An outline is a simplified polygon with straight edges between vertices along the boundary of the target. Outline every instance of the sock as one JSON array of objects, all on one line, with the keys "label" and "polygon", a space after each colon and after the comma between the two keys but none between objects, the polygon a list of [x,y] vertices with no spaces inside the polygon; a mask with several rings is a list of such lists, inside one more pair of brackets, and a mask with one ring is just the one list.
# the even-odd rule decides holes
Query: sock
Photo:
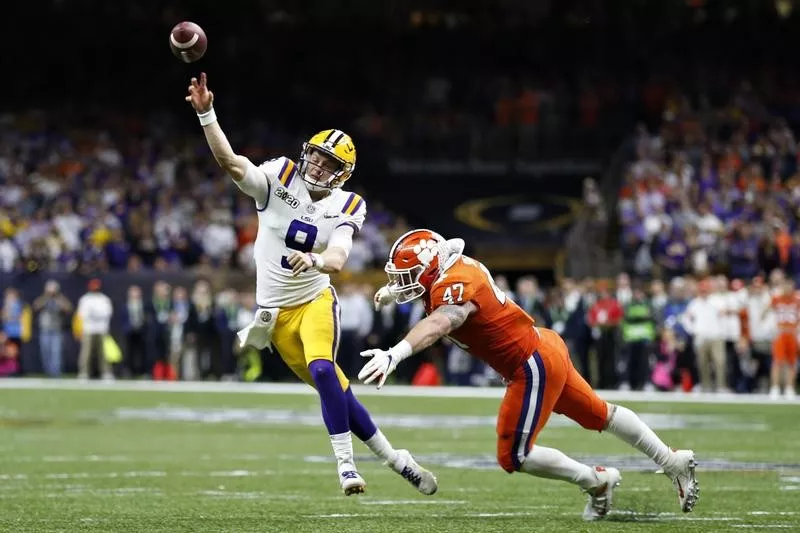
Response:
[{"label": "sock", "polygon": [[354,468],[352,439],[350,431],[339,434],[331,434],[330,437],[331,442],[337,462],[338,468],[340,473],[346,470],[350,470]]},{"label": "sock", "polygon": [[378,428],[374,435],[369,439],[364,442],[375,455],[383,459],[392,465],[397,457],[397,452],[388,440]]},{"label": "sock", "polygon": [[659,466],[664,467],[670,462],[671,452],[665,443],[631,410],[621,406],[613,405],[613,410],[608,422],[606,430],[637,449],[655,461]]},{"label": "sock", "polygon": [[590,490],[599,484],[592,467],[578,462],[556,449],[535,445],[526,457],[521,466],[520,470],[533,476],[566,481],[577,485],[586,490]]}]

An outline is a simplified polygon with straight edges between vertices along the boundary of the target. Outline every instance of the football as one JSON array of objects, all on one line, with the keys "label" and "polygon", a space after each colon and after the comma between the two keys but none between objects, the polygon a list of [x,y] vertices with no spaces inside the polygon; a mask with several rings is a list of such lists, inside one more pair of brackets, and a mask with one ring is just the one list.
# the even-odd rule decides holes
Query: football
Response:
[{"label": "football", "polygon": [[200,26],[192,22],[184,21],[174,26],[170,33],[170,47],[174,55],[186,63],[192,63],[202,58],[206,51],[207,47],[207,38],[205,33]]}]

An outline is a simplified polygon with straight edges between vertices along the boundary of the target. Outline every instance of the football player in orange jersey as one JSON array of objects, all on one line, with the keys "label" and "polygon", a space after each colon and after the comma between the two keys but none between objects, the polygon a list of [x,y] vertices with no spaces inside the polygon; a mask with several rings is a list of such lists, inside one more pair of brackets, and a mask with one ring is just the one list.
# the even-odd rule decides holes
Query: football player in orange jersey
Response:
[{"label": "football player in orange jersey", "polygon": [[401,361],[445,336],[495,369],[508,383],[497,421],[497,458],[501,467],[509,473],[520,471],[539,477],[563,480],[577,485],[589,495],[583,519],[596,520],[605,517],[611,507],[614,490],[622,477],[616,468],[591,467],[577,462],[558,450],[534,445],[537,436],[553,412],[564,414],[588,429],[610,432],[653,459],[672,481],[678,493],[683,512],[693,511],[700,490],[695,476],[695,458],[692,450],[671,450],[632,410],[603,401],[573,367],[564,341],[552,330],[535,327],[534,320],[504,294],[495,284],[489,271],[478,261],[462,254],[464,241],[457,239],[447,241],[431,230],[417,229],[402,235],[393,245],[386,268],[390,283],[375,293],[376,308],[393,301],[403,303],[423,297],[427,316],[413,327],[402,341],[388,350],[373,349],[362,352],[362,356],[371,357],[357,377],[366,384],[376,381],[379,389]]},{"label": "football player in orange jersey", "polygon": [[[772,365],[770,373],[770,397],[779,398],[782,381],[785,386],[784,394],[788,398],[795,398],[797,360],[798,356],[798,323],[800,319],[800,303],[795,295],[793,279],[784,279],[781,283],[779,293],[773,297],[769,308],[764,313],[765,317],[770,309],[775,313],[778,331],[772,345]],[[785,376],[785,380],[780,379]]]}]

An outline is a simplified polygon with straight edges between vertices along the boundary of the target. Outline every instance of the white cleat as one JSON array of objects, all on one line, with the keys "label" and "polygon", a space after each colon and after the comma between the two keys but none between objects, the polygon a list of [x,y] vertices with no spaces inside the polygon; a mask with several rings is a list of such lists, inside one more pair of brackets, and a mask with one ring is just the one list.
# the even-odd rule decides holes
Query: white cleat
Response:
[{"label": "white cleat", "polygon": [[789,400],[793,400],[797,398],[797,394],[793,388],[787,386],[785,390],[784,391],[784,397]]},{"label": "white cleat", "polygon": [[339,476],[342,490],[345,495],[348,496],[356,494],[361,494],[365,492],[366,483],[365,481],[356,470],[354,465],[350,464],[342,464],[339,469]]},{"label": "white cleat", "polygon": [[665,468],[664,472],[671,480],[678,494],[679,499],[679,503],[683,512],[687,513],[693,510],[699,498],[699,484],[696,478],[695,471],[697,464],[693,450],[673,450],[673,464]]},{"label": "white cleat", "polygon": [[614,490],[620,485],[621,479],[621,475],[618,469],[614,468],[607,468],[596,466],[594,472],[600,484],[595,488],[587,491],[588,497],[588,501],[583,513],[583,519],[586,521],[595,521],[605,518],[612,506]]},{"label": "white cleat", "polygon": [[772,386],[770,389],[769,394],[769,398],[773,400],[775,400],[779,399],[781,394],[781,390],[780,387],[776,386]]},{"label": "white cleat", "polygon": [[438,483],[436,478],[433,473],[422,467],[415,461],[409,451],[405,450],[397,450],[397,456],[393,463],[386,462],[388,466],[406,480],[420,492],[426,495],[433,495],[438,489]]}]

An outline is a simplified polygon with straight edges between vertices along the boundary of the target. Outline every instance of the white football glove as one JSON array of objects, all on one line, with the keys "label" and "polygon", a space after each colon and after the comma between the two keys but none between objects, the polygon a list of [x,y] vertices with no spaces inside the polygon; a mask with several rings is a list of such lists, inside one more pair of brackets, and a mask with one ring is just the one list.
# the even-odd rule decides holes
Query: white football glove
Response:
[{"label": "white football glove", "polygon": [[377,389],[380,390],[387,378],[396,368],[400,360],[399,358],[392,355],[389,350],[375,349],[360,352],[361,357],[373,357],[364,366],[358,375],[358,379],[365,384],[369,384],[374,380],[379,377],[377,384]]},{"label": "white football glove", "polygon": [[375,294],[373,301],[375,310],[378,311],[385,306],[395,301],[395,297],[392,295],[387,286],[381,286]]}]

